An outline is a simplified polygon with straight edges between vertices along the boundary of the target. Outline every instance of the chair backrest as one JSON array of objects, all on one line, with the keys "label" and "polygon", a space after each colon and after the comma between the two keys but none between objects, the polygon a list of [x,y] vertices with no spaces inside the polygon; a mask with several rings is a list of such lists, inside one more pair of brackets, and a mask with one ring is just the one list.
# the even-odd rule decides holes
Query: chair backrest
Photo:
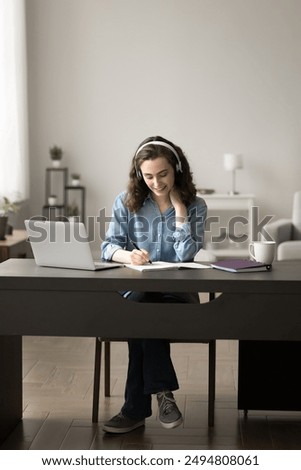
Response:
[{"label": "chair backrest", "polygon": [[293,228],[293,232],[292,237],[293,235],[293,240],[301,240],[301,191],[297,191],[299,192],[295,192],[293,202],[293,209],[292,218]]}]

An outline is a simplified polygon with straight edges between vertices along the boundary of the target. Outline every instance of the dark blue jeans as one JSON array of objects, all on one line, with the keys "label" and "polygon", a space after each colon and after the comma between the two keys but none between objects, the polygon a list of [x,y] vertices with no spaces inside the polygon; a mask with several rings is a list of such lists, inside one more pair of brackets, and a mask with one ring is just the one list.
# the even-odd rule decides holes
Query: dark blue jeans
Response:
[{"label": "dark blue jeans", "polygon": [[[128,340],[129,358],[128,371],[125,392],[125,402],[122,408],[123,414],[131,418],[138,419],[142,419],[152,415],[151,406],[151,395],[164,390],[177,390],[179,387],[175,371],[170,356],[170,344],[168,340],[160,339],[132,339]],[[160,303],[164,302],[169,303],[199,303],[198,294],[166,293],[154,293],[150,292],[144,293],[132,292],[127,298],[128,301]]]}]

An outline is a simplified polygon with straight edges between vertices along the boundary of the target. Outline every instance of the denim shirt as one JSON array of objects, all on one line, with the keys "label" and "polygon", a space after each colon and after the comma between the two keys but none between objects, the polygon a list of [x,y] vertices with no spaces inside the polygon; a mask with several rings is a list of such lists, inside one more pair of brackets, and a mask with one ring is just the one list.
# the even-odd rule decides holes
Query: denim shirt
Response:
[{"label": "denim shirt", "polygon": [[203,245],[204,228],[207,211],[207,207],[205,202],[202,198],[196,197],[195,201],[187,207],[187,220],[178,228],[176,228],[175,219],[175,211],[173,206],[169,207],[164,213],[161,213],[157,204],[152,198],[150,193],[146,198],[142,206],[137,213],[132,213],[124,204],[125,192],[123,192],[117,196],[113,206],[112,219],[107,230],[106,237],[101,246],[103,259],[108,261],[112,259],[114,252],[119,249],[133,250],[132,240],[140,248],[147,250],[152,261],[185,262],[193,261],[194,257]]}]

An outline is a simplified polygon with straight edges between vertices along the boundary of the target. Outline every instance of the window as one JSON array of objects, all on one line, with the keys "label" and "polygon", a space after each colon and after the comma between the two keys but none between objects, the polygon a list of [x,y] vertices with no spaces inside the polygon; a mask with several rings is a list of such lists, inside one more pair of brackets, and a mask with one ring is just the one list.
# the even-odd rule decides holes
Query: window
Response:
[{"label": "window", "polygon": [[26,47],[25,6],[25,0],[1,0],[0,19],[0,132],[0,196],[4,195],[15,201],[23,200],[29,197],[28,170],[28,132],[27,99],[27,80]]}]

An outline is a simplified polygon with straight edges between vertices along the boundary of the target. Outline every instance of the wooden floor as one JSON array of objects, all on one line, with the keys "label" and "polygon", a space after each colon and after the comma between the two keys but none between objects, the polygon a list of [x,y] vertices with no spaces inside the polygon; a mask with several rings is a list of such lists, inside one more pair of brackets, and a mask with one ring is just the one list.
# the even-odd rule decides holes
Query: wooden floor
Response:
[{"label": "wooden floor", "polygon": [[86,338],[24,337],[24,418],[0,448],[5,449],[110,449],[166,449],[301,449],[301,413],[279,412],[249,412],[248,418],[244,418],[243,413],[237,410],[236,400],[237,388],[237,343],[233,341],[217,341],[217,372],[215,418],[215,428],[207,428],[207,374],[208,346],[204,344],[172,344],[172,355],[181,388],[175,393],[178,405],[184,415],[184,424],[178,428],[169,431],[162,428],[157,418],[157,403],[153,400],[153,417],[146,419],[146,426],[125,435],[110,435],[102,432],[102,422],[118,412],[122,404],[127,364],[127,343],[112,343],[112,366],[111,397],[105,399],[102,386],[100,401],[100,421],[98,425],[91,425],[91,409],[94,351],[94,339]]}]

